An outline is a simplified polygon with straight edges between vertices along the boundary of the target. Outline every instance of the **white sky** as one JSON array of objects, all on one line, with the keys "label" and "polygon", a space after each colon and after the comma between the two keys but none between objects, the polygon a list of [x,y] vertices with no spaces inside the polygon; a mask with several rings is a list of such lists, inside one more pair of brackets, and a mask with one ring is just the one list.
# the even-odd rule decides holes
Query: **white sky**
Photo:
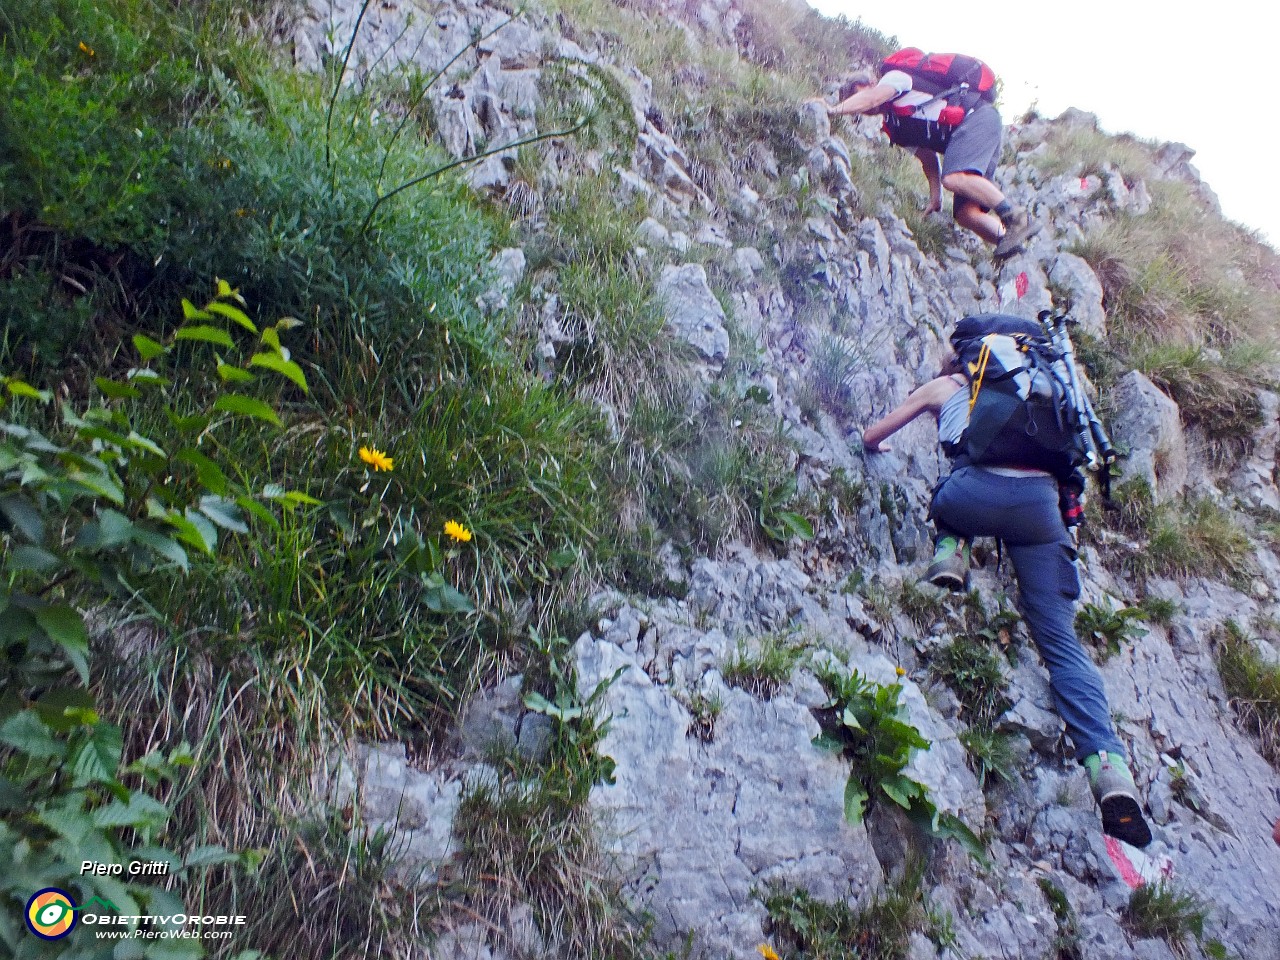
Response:
[{"label": "white sky", "polygon": [[1035,101],[1042,116],[1055,117],[1071,105],[1097,115],[1103,130],[1110,133],[1129,132],[1141,138],[1185,143],[1197,152],[1191,162],[1220,200],[1225,217],[1261,232],[1272,247],[1280,248],[1280,55],[1280,9],[1267,0],[1219,0],[1205,4],[1148,0],[1117,0],[1111,3],[1066,3],[1059,0],[978,0],[899,0],[877,4],[861,0],[808,0],[821,13],[857,19],[906,45],[939,52],[961,52],[984,59],[1003,81],[1002,116],[1008,124]]}]

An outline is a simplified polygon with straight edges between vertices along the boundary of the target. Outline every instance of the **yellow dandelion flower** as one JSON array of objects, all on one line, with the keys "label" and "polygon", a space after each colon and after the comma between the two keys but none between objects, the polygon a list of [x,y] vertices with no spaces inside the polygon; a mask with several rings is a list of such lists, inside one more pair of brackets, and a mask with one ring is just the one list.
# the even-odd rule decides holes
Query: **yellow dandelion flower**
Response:
[{"label": "yellow dandelion flower", "polygon": [[472,538],[472,533],[464,526],[451,519],[444,524],[444,533],[456,541],[464,543],[469,542]]},{"label": "yellow dandelion flower", "polygon": [[94,49],[87,45],[85,42],[81,41],[79,44],[79,48],[82,53],[91,58],[96,55]]},{"label": "yellow dandelion flower", "polygon": [[897,666],[895,669],[896,674],[898,677],[902,677],[906,675],[907,671],[903,668],[901,666]]},{"label": "yellow dandelion flower", "polygon": [[393,459],[377,449],[363,446],[358,451],[360,459],[375,471],[392,471],[394,464]]},{"label": "yellow dandelion flower", "polygon": [[766,943],[758,946],[757,950],[765,960],[781,960],[778,953],[768,944]]}]

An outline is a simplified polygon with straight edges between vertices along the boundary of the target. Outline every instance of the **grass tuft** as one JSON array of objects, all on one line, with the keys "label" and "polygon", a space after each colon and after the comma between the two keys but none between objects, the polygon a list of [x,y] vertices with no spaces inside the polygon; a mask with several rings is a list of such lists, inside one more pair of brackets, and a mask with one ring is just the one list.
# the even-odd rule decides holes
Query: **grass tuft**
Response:
[{"label": "grass tuft", "polygon": [[1280,667],[1264,658],[1241,628],[1231,620],[1214,635],[1218,670],[1241,727],[1258,738],[1261,754],[1280,770]]}]

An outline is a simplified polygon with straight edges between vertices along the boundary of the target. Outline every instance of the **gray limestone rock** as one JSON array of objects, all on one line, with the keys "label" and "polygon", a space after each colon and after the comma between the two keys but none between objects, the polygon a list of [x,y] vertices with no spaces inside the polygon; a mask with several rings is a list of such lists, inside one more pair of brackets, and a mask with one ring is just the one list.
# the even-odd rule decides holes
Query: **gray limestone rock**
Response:
[{"label": "gray limestone rock", "polygon": [[[1087,262],[1077,255],[1065,251],[1058,254],[1049,272],[1048,278],[1051,283],[1065,292],[1070,302],[1071,317],[1078,321],[1082,329],[1095,337],[1106,336],[1106,316],[1102,303],[1103,293],[1101,283]],[[1059,310],[1067,304],[1057,304]]]},{"label": "gray limestone rock", "polygon": [[1141,372],[1134,370],[1122,377],[1114,388],[1112,401],[1116,410],[1121,412],[1110,425],[1113,440],[1129,449],[1123,468],[1126,478],[1140,477],[1147,482],[1156,501],[1161,502],[1175,497],[1183,491],[1188,481],[1188,455],[1177,404],[1160,390]]},{"label": "gray limestone rock", "polygon": [[709,287],[705,270],[700,264],[687,264],[680,266],[668,266],[664,268],[658,282],[658,292],[664,303],[668,326],[676,336],[692,345],[703,361],[717,369],[723,364],[728,354],[729,341],[723,308]]}]

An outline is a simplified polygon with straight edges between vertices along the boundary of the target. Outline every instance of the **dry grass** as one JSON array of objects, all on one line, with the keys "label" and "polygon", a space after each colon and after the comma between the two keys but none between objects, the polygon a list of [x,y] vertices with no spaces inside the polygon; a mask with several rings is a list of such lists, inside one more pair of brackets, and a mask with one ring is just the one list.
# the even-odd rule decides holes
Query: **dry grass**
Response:
[{"label": "dry grass", "polygon": [[1032,163],[1045,174],[1052,177],[1067,174],[1078,176],[1100,175],[1115,169],[1129,185],[1139,180],[1149,179],[1153,171],[1152,155],[1153,145],[1128,135],[1113,136],[1094,129],[1078,125],[1053,125],[1046,140],[1046,151],[1032,155]]},{"label": "dry grass", "polygon": [[1239,626],[1229,621],[1214,637],[1219,672],[1241,727],[1258,738],[1261,754],[1280,771],[1280,667],[1265,660]]}]

